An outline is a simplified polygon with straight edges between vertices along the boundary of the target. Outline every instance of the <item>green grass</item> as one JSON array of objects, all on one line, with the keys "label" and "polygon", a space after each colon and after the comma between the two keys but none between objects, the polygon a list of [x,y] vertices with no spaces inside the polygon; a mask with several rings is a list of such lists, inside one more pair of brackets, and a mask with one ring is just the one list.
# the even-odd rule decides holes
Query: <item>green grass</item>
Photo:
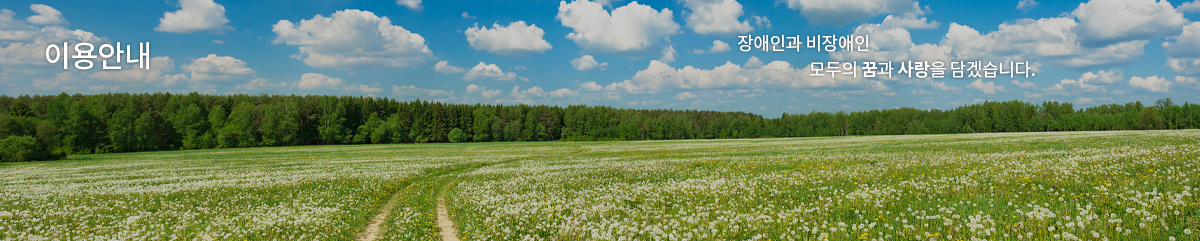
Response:
[{"label": "green grass", "polygon": [[672,141],[490,143],[282,147],[71,156],[73,160],[0,164],[0,239],[82,238],[89,239],[354,239],[394,192],[402,197],[389,214],[380,238],[387,240],[440,240],[434,212],[438,196],[445,195],[460,237],[469,240],[618,240],[623,238],[639,240],[852,240],[959,240],[1080,239],[1089,240],[1200,239],[1200,198],[1200,130],[1178,131],[1085,132]]}]

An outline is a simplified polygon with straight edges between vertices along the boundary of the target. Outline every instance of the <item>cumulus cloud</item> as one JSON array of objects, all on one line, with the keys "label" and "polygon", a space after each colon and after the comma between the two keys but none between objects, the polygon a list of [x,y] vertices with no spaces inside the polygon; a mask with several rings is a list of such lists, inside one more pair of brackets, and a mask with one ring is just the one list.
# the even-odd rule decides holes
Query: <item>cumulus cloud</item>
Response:
[{"label": "cumulus cloud", "polygon": [[1082,4],[1070,14],[1080,20],[1074,30],[1078,33],[1081,43],[1085,46],[1098,46],[1135,40],[1149,40],[1181,34],[1181,27],[1189,22],[1181,13],[1176,11],[1167,0],[1093,0]]},{"label": "cumulus cloud", "polygon": [[608,66],[608,62],[602,63],[598,63],[592,55],[585,55],[570,61],[575,70],[584,71],[598,69],[602,71]]},{"label": "cumulus cloud", "polygon": [[69,24],[62,16],[60,12],[52,7],[42,4],[30,4],[30,9],[38,15],[31,16],[25,19],[29,23],[39,25],[64,25]]},{"label": "cumulus cloud", "polygon": [[1081,97],[1072,102],[1072,103],[1084,105],[1093,104],[1097,102],[1095,101],[1111,101],[1111,98],[1107,97],[1093,98]]},{"label": "cumulus cloud", "polygon": [[335,88],[343,83],[343,80],[340,78],[332,78],[323,74],[317,73],[307,73],[302,75],[301,79],[297,83],[297,87],[301,89],[308,90],[316,89],[321,88],[327,88],[325,89]]},{"label": "cumulus cloud", "polygon": [[216,3],[212,0],[180,0],[181,9],[174,12],[165,12],[163,18],[160,18],[160,23],[155,29],[155,31],[177,33],[189,33],[201,31],[207,31],[219,33],[233,28],[225,25],[230,22],[225,15],[225,8],[221,5]]},{"label": "cumulus cloud", "polygon": [[464,32],[471,47],[477,50],[483,50],[498,54],[507,55],[512,55],[528,53],[542,53],[553,48],[547,41],[543,39],[544,31],[534,25],[528,25],[523,21],[511,22],[508,26],[503,26],[498,24],[494,24],[492,29],[477,26],[469,28]]},{"label": "cumulus cloud", "polygon": [[972,89],[977,90],[981,92],[986,95],[994,95],[1000,92],[1007,92],[1006,88],[1001,85],[997,85],[993,82],[983,82],[982,79],[978,79],[971,83],[966,86],[968,89]]},{"label": "cumulus cloud", "polygon": [[488,90],[487,88],[483,87],[474,84],[470,84],[466,89],[467,93],[477,93],[481,95],[481,96],[485,98],[489,98],[489,99],[498,95],[503,91],[499,90]]},{"label": "cumulus cloud", "polygon": [[829,24],[840,26],[853,22],[862,21],[871,17],[887,14],[901,12],[917,12],[921,10],[917,2],[910,0],[865,0],[855,1],[833,0],[785,0],[787,7],[792,9],[799,10],[812,25]]},{"label": "cumulus cloud", "polygon": [[604,90],[604,87],[595,83],[596,82],[586,82],[582,84],[580,84],[581,89],[589,91],[600,91]]},{"label": "cumulus cloud", "polygon": [[420,4],[422,4],[422,0],[396,0],[396,4],[398,5],[407,7],[413,10],[422,10],[423,6]]},{"label": "cumulus cloud", "polygon": [[720,40],[714,40],[712,46],[707,50],[699,49],[695,49],[691,52],[698,54],[709,53],[722,53],[731,50],[730,46],[727,43]]},{"label": "cumulus cloud", "polygon": [[1048,94],[1066,96],[1071,96],[1080,94],[1102,92],[1107,92],[1105,86],[1124,80],[1123,72],[1120,70],[1115,70],[1103,71],[1083,73],[1079,79],[1063,79],[1057,84],[1041,89]]},{"label": "cumulus cloud", "polygon": [[1138,88],[1153,92],[1165,93],[1170,91],[1172,83],[1166,79],[1156,76],[1144,77],[1146,78],[1134,76],[1129,81],[1129,85],[1132,87]]},{"label": "cumulus cloud", "polygon": [[680,100],[694,99],[698,97],[697,96],[689,91],[685,91],[683,92],[677,93],[673,98],[673,99]]},{"label": "cumulus cloud", "polygon": [[351,85],[343,87],[343,90],[358,91],[358,92],[367,93],[374,93],[379,92],[383,90],[382,88],[374,87],[366,85]]},{"label": "cumulus cloud", "polygon": [[932,87],[939,90],[946,91],[958,91],[962,89],[957,87],[947,85],[943,82],[938,82],[934,81],[932,82],[931,83],[931,87]]},{"label": "cumulus cloud", "polygon": [[623,92],[635,94],[654,93],[676,90],[742,89],[790,89],[843,87],[864,89],[874,91],[886,91],[890,88],[880,82],[855,77],[843,76],[835,78],[827,76],[810,76],[811,71],[808,66],[800,69],[795,68],[789,63],[785,61],[775,61],[758,68],[746,68],[729,62],[711,69],[701,69],[689,66],[677,69],[657,60],[652,60],[647,68],[636,73],[633,77],[622,82],[616,82],[604,87],[606,91]]},{"label": "cumulus cloud", "polygon": [[15,13],[7,9],[0,9],[0,39],[5,44],[0,44],[0,64],[9,65],[23,65],[46,64],[45,51],[46,46],[52,43],[59,44],[63,42],[76,43],[84,42],[95,43],[108,42],[105,38],[98,37],[90,32],[78,29],[70,30],[60,26],[51,26],[39,27],[30,25],[25,22],[15,18]]},{"label": "cumulus cloud", "polygon": [[1040,3],[1034,0],[1020,0],[1017,5],[1016,9],[1024,11],[1028,11]]},{"label": "cumulus cloud", "polygon": [[202,58],[196,59],[191,63],[182,66],[184,71],[189,72],[192,80],[199,81],[227,81],[236,78],[249,77],[255,74],[255,71],[247,67],[244,61],[228,56],[218,56],[214,53]]},{"label": "cumulus cloud", "polygon": [[1014,79],[1011,83],[1021,89],[1034,90],[1038,89],[1037,88],[1036,84],[1029,81],[1022,81]]},{"label": "cumulus cloud", "polygon": [[1166,66],[1172,69],[1175,73],[1185,75],[1196,75],[1200,74],[1200,58],[1167,58]]},{"label": "cumulus cloud", "polygon": [[91,74],[91,77],[114,82],[130,83],[153,84],[159,86],[169,86],[173,85],[179,81],[187,78],[182,74],[168,74],[175,70],[174,61],[167,56],[159,56],[151,58],[150,62],[152,68],[148,69],[137,68],[133,66],[126,66],[121,70],[115,70],[101,71]]},{"label": "cumulus cloud", "polygon": [[269,89],[279,89],[287,87],[289,85],[285,82],[271,82],[270,80],[263,78],[255,78],[246,83],[235,86],[234,89],[242,90],[247,91],[264,90]]},{"label": "cumulus cloud", "polygon": [[755,20],[755,25],[761,27],[759,28],[764,28],[768,29],[772,26],[770,21],[767,17],[755,15],[751,17]]},{"label": "cumulus cloud", "polygon": [[408,67],[424,62],[433,57],[422,36],[395,25],[386,17],[380,17],[371,12],[354,9],[337,11],[328,18],[319,14],[310,19],[300,21],[298,25],[287,20],[281,20],[273,26],[273,32],[279,35],[272,42],[299,46],[299,52],[293,58],[302,59],[305,64],[313,67],[345,69],[359,67]]},{"label": "cumulus cloud", "polygon": [[544,97],[549,97],[558,98],[574,96],[578,94],[578,91],[571,90],[564,88],[548,92],[541,88],[536,86],[530,88],[525,90],[521,90],[519,86],[514,86],[510,95],[510,97],[517,99],[526,99]]},{"label": "cumulus cloud", "polygon": [[448,96],[453,94],[453,91],[438,90],[419,88],[414,85],[404,86],[400,86],[392,85],[392,94],[400,96]]},{"label": "cumulus cloud", "polygon": [[1181,11],[1182,12],[1190,12],[1188,13],[1200,12],[1200,0],[1190,2],[1186,2],[1180,5],[1180,6],[1177,10]]},{"label": "cumulus cloud", "polygon": [[611,13],[603,8],[602,4],[585,0],[577,0],[570,3],[561,0],[556,18],[566,27],[572,28],[573,32],[568,34],[567,38],[575,41],[578,46],[589,52],[631,55],[646,55],[648,50],[656,49],[667,36],[679,33],[680,26],[673,21],[673,14],[671,10],[665,8],[659,11],[648,6],[632,2],[624,6],[614,9]]},{"label": "cumulus cloud", "polygon": [[749,22],[745,20],[740,21],[737,19],[743,15],[743,7],[735,0],[684,0],[684,7],[688,8],[690,12],[685,19],[687,27],[700,34],[726,35],[746,33],[753,30]]},{"label": "cumulus cloud", "polygon": [[464,68],[449,65],[447,61],[443,60],[436,63],[434,67],[435,71],[445,74],[456,74],[465,72]]},{"label": "cumulus cloud", "polygon": [[495,64],[487,64],[483,62],[480,62],[464,75],[463,79],[466,80],[471,81],[488,78],[505,81],[509,81],[513,80],[517,77],[515,73],[509,72],[505,72]]},{"label": "cumulus cloud", "polygon": [[1188,57],[1195,58],[1200,57],[1200,22],[1194,22],[1184,27],[1181,35],[1174,37],[1175,42],[1165,42],[1161,45],[1164,47],[1166,54],[1172,57]]},{"label": "cumulus cloud", "polygon": [[668,46],[663,50],[662,55],[659,59],[659,61],[666,63],[674,62],[676,58],[677,54],[677,53],[673,47],[674,46]]}]

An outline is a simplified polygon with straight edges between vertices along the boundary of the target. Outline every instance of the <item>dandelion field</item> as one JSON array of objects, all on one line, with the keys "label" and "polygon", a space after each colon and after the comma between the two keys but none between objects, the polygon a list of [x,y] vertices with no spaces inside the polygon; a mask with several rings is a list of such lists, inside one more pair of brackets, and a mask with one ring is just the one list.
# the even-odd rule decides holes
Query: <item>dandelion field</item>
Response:
[{"label": "dandelion field", "polygon": [[1200,130],[1174,131],[1073,132],[673,141],[495,143],[335,146],[231,149],[72,156],[77,160],[0,164],[0,240],[76,239],[201,240],[219,239],[284,240],[348,240],[361,238],[365,227],[387,202],[391,204],[377,238],[381,240],[441,240],[435,209],[438,197],[443,199],[461,240],[1119,240],[1200,240],[1200,158]]}]

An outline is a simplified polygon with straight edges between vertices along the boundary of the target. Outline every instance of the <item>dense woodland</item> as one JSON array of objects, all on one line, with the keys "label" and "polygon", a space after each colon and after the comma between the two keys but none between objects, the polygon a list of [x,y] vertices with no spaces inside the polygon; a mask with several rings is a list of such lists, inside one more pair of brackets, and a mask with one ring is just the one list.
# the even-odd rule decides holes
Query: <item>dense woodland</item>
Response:
[{"label": "dense woodland", "polygon": [[909,108],[831,113],[785,114],[775,119],[749,113],[689,110],[646,110],[577,105],[571,106],[451,104],[416,100],[406,101],[384,98],[341,96],[316,96],[171,94],[167,93],[141,94],[114,93],[91,95],[64,95],[0,96],[0,129],[0,161],[21,161],[60,158],[70,154],[271,146],[395,143],[584,140],[639,140],[792,137],[1000,132],[1125,130],[1200,128],[1200,105],[1187,103],[1178,106],[1165,98],[1148,107],[1138,102],[1076,109],[1071,103],[1045,102],[1039,104],[1016,101],[978,103],[947,110],[924,110]]}]

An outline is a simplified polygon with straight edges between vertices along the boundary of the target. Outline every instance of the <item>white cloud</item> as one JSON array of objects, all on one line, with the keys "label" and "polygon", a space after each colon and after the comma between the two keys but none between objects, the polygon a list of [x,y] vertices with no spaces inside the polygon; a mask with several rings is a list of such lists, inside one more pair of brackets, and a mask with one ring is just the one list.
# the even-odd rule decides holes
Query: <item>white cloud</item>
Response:
[{"label": "white cloud", "polygon": [[1170,91],[1171,86],[1172,82],[1168,81],[1167,79],[1155,76],[1145,77],[1145,78],[1134,76],[1129,81],[1130,86],[1142,89],[1153,92],[1165,93]]},{"label": "white cloud", "polygon": [[185,74],[167,74],[175,70],[174,61],[167,56],[158,56],[151,58],[151,69],[136,68],[136,66],[126,66],[121,70],[106,70],[93,73],[91,77],[110,81],[114,82],[131,83],[154,84],[160,86],[169,86],[173,85],[180,80],[186,79]]},{"label": "white cloud", "polygon": [[1165,50],[1166,54],[1172,57],[1200,57],[1200,22],[1194,22],[1183,27],[1182,35],[1174,37],[1175,41],[1161,43]]},{"label": "white cloud", "polygon": [[1016,8],[1016,9],[1024,11],[1027,11],[1031,9],[1039,4],[1040,3],[1034,0],[1020,0]]},{"label": "white cloud", "polygon": [[77,43],[83,42],[96,43],[108,42],[105,38],[97,37],[93,33],[77,29],[70,30],[60,26],[51,26],[39,27],[26,24],[25,22],[15,18],[15,13],[7,9],[0,9],[0,58],[0,64],[7,65],[44,65],[48,63],[45,56],[46,45],[55,44],[62,44],[62,42]]},{"label": "white cloud", "polygon": [[911,93],[911,95],[930,95],[933,93],[925,89],[916,89],[918,90],[913,90]]},{"label": "white cloud", "polygon": [[366,85],[349,85],[342,88],[345,90],[358,91],[364,93],[374,93],[379,92],[383,90],[382,88],[368,86]]},{"label": "white cloud", "polygon": [[1180,7],[1176,9],[1180,11],[1183,12],[1190,12],[1188,13],[1200,12],[1200,0],[1190,2],[1186,2],[1180,5]]},{"label": "white cloud", "polygon": [[987,59],[995,61],[1046,61],[1056,65],[1077,69],[1083,69],[1131,63],[1137,60],[1144,52],[1143,46],[1149,41],[1137,40],[1096,47],[1083,47],[1073,31],[1077,24],[1073,18],[1046,18],[1037,20],[1021,19],[1001,24],[998,30],[982,35],[977,31],[967,26],[952,24],[945,38],[941,41],[940,45],[951,47],[951,55],[956,59]]},{"label": "white cloud", "polygon": [[610,13],[599,3],[583,0],[577,0],[569,4],[565,1],[561,1],[556,18],[566,27],[572,28],[573,32],[568,34],[567,38],[575,41],[578,46],[589,52],[622,54],[627,55],[645,55],[648,50],[660,45],[662,40],[667,36],[679,33],[680,26],[673,21],[673,12],[665,8],[660,11],[655,10],[651,7],[633,2],[615,9]]},{"label": "white cloud", "polygon": [[553,48],[547,41],[543,39],[544,31],[534,25],[528,25],[523,21],[511,22],[508,26],[502,26],[498,24],[494,24],[492,29],[477,26],[469,28],[464,32],[471,47],[477,50],[485,50],[493,53],[505,55],[513,55],[533,52],[538,53],[542,53]]},{"label": "white cloud", "polygon": [[604,87],[599,85],[594,82],[584,82],[586,83],[580,84],[580,86],[583,90],[592,91],[599,91],[604,90]]},{"label": "white cloud", "polygon": [[189,72],[192,80],[197,81],[208,81],[212,80],[219,81],[227,81],[235,78],[248,77],[254,75],[255,71],[245,66],[245,62],[229,56],[218,56],[214,53],[202,58],[196,59],[191,63],[182,66],[183,70]]},{"label": "white cloud", "polygon": [[1123,72],[1120,70],[1113,70],[1105,71],[1100,71],[1083,73],[1079,79],[1062,79],[1059,84],[1041,89],[1047,94],[1066,96],[1072,96],[1080,94],[1089,93],[1103,92],[1107,93],[1106,86],[1124,80]]},{"label": "white cloud", "polygon": [[1011,83],[1021,89],[1036,90],[1037,88],[1036,84],[1029,81],[1025,81],[1023,82],[1019,80],[1014,79]]},{"label": "white cloud", "polygon": [[584,55],[580,57],[575,59],[570,62],[575,69],[581,71],[585,71],[589,70],[598,69],[602,71],[608,66],[608,62],[602,63],[598,63],[592,55]]},{"label": "white cloud", "polygon": [[422,0],[396,0],[396,4],[398,5],[407,7],[413,10],[422,10],[423,6],[420,4],[422,4]]},{"label": "white cloud", "polygon": [[462,73],[465,71],[463,68],[449,65],[447,61],[443,60],[436,63],[434,67],[435,71],[436,71],[443,74],[455,74]]},{"label": "white cloud", "polygon": [[743,6],[734,0],[683,0],[684,6],[691,11],[686,18],[686,26],[696,33],[702,34],[725,35],[746,33],[753,30],[748,21],[740,21],[737,19],[743,15]]},{"label": "white cloud", "polygon": [[453,91],[448,92],[444,90],[435,90],[429,89],[419,88],[414,85],[404,86],[400,86],[392,85],[392,94],[400,96],[448,96],[453,94]]},{"label": "white cloud", "polygon": [[755,56],[751,56],[747,61],[747,62],[742,65],[742,68],[749,69],[755,69],[764,66],[763,62],[758,58]]},{"label": "white cloud", "polygon": [[1085,46],[1099,46],[1135,40],[1151,40],[1169,36],[1174,36],[1181,33],[1181,27],[1189,22],[1183,15],[1175,10],[1168,1],[1142,0],[1093,0],[1086,3],[1082,3],[1070,14],[1080,20],[1074,30],[1078,35],[1081,43]]},{"label": "white cloud", "polygon": [[998,92],[1008,92],[1004,87],[1005,86],[997,85],[993,82],[983,82],[981,78],[971,83],[966,86],[968,89],[972,89],[977,90],[981,92],[986,95],[994,95]]},{"label": "white cloud", "polygon": [[673,47],[674,46],[668,46],[663,50],[662,55],[659,59],[659,61],[666,63],[674,62],[676,58],[677,54],[677,53]]},{"label": "white cloud", "polygon": [[536,86],[530,88],[526,90],[520,90],[520,86],[514,86],[510,95],[512,97],[516,99],[526,99],[542,97],[547,97],[558,98],[569,97],[578,95],[578,91],[576,91],[564,88],[548,92],[541,88]]},{"label": "white cloud", "polygon": [[770,21],[767,17],[755,15],[751,17],[755,20],[755,25],[761,27],[759,28],[764,28],[768,29],[772,26]]},{"label": "white cloud", "polygon": [[680,100],[694,99],[698,97],[697,96],[689,91],[685,91],[683,92],[677,93],[673,98],[673,99]]},{"label": "white cloud", "polygon": [[759,68],[746,68],[729,62],[711,69],[700,69],[689,66],[677,69],[657,60],[652,60],[647,68],[638,72],[630,79],[605,86],[606,91],[621,91],[634,94],[655,93],[673,90],[743,89],[789,89],[845,87],[887,92],[889,88],[881,82],[846,76],[841,76],[837,78],[814,76],[809,75],[810,71],[807,66],[801,69],[796,69],[789,63],[785,61],[774,61]]},{"label": "white cloud", "polygon": [[1072,102],[1072,103],[1082,105],[1086,105],[1093,104],[1097,103],[1094,101],[1111,101],[1111,97],[1090,98],[1085,97],[1081,97]]},{"label": "white cloud", "polygon": [[812,25],[827,24],[839,26],[858,21],[862,21],[868,18],[885,14],[901,12],[918,12],[922,11],[917,2],[910,0],[859,0],[855,1],[833,0],[784,0],[789,8],[799,10]]},{"label": "white cloud", "polygon": [[464,75],[463,79],[470,81],[488,78],[499,80],[508,81],[514,80],[516,78],[516,74],[511,72],[505,72],[495,64],[485,64],[484,62],[480,62]]},{"label": "white cloud", "polygon": [[730,46],[727,43],[720,40],[714,40],[712,46],[708,50],[698,49],[693,50],[692,52],[697,54],[710,53],[722,53],[731,50]]},{"label": "white cloud", "polygon": [[249,91],[269,89],[279,89],[287,87],[289,85],[285,82],[272,83],[270,80],[263,78],[255,78],[244,84],[238,85],[233,88],[236,89]]},{"label": "white cloud", "polygon": [[948,85],[943,82],[939,82],[933,81],[935,82],[931,82],[931,86],[936,89],[944,91],[957,91],[961,90],[960,88]]},{"label": "white cloud", "polygon": [[297,86],[301,89],[309,90],[321,88],[335,88],[343,83],[343,80],[339,78],[332,78],[323,74],[317,73],[307,73],[302,75],[301,79],[297,82]]},{"label": "white cloud", "polygon": [[897,15],[888,15],[879,25],[883,28],[888,29],[892,28],[915,29],[931,29],[939,27],[940,23],[936,21],[931,21],[923,16],[924,12],[904,12]]},{"label": "white cloud", "polygon": [[1175,73],[1185,75],[1196,75],[1200,74],[1200,58],[1167,58],[1166,66],[1172,69]]},{"label": "white cloud", "polygon": [[41,4],[33,4],[29,6],[31,10],[37,13],[37,15],[31,16],[25,19],[28,23],[40,25],[63,25],[70,24],[62,17],[61,12],[47,5]]},{"label": "white cloud", "polygon": [[467,93],[479,93],[482,97],[487,98],[491,98],[500,94],[502,90],[488,90],[487,88],[475,85],[476,84],[471,84],[466,88]]},{"label": "white cloud", "polygon": [[464,19],[475,19],[478,17],[470,15],[469,13],[464,11],[461,15]]},{"label": "white cloud", "polygon": [[191,33],[201,31],[207,31],[219,33],[233,28],[225,25],[230,22],[225,15],[225,8],[221,5],[216,3],[212,0],[180,0],[181,9],[174,12],[165,12],[163,18],[160,18],[160,23],[155,29],[155,31],[177,33]]},{"label": "white cloud", "polygon": [[426,45],[424,38],[399,26],[393,25],[388,17],[378,17],[372,12],[353,9],[336,11],[329,18],[318,14],[309,20],[303,20],[297,25],[287,20],[281,20],[273,26],[273,30],[278,36],[273,42],[299,46],[299,53],[291,57],[303,60],[305,64],[313,67],[345,69],[355,67],[409,67],[432,58],[432,53]]},{"label": "white cloud", "polygon": [[225,44],[227,43],[222,40],[213,40],[212,43],[219,44]]}]

